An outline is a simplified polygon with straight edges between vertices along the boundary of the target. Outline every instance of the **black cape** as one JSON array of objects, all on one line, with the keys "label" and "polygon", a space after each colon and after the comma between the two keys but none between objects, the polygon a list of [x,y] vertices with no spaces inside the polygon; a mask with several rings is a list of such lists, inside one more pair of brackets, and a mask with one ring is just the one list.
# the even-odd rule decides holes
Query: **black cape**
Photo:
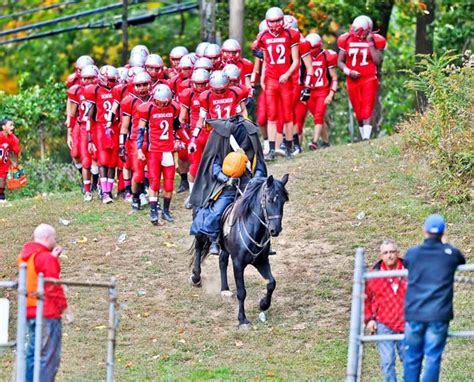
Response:
[{"label": "black cape", "polygon": [[250,141],[257,160],[265,166],[265,173],[266,168],[263,156],[263,151],[259,140],[258,133],[259,129],[257,125],[241,116],[236,116],[228,119],[221,119],[207,120],[207,123],[211,125],[213,129],[204,150],[201,162],[199,166],[193,189],[189,201],[194,208],[204,208],[208,206],[212,196],[225,186],[214,178],[212,169],[215,159],[218,154],[220,158],[225,158],[227,154],[234,151],[230,144],[230,137],[233,126],[237,124],[246,129]]}]

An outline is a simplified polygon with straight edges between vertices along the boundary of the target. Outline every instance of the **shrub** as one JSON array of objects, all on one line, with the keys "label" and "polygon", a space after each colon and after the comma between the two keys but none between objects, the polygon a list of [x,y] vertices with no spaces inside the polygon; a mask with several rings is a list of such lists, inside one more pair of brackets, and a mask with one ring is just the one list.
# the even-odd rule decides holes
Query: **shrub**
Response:
[{"label": "shrub", "polygon": [[[424,114],[416,114],[412,119],[401,124],[400,129],[407,144],[423,152],[430,158],[431,164],[436,173],[436,181],[433,187],[433,193],[447,204],[453,204],[465,202],[472,199],[472,192],[474,169],[474,145],[473,134],[474,118],[473,114],[474,100],[474,57],[469,50],[462,57],[448,52],[439,57],[433,56],[423,56],[418,65],[418,72],[409,72],[412,78],[406,83],[409,89],[422,92],[427,96],[428,106]],[[462,65],[458,67],[453,63],[462,60]]]}]

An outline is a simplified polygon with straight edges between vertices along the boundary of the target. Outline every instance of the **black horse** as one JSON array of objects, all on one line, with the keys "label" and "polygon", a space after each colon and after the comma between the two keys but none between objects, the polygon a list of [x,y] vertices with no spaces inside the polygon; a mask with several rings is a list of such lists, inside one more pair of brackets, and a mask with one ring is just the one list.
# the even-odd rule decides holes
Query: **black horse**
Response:
[{"label": "black horse", "polygon": [[[239,305],[238,319],[240,328],[247,328],[250,324],[245,315],[244,301],[246,297],[246,292],[244,280],[244,269],[251,263],[268,282],[266,295],[260,300],[261,320],[265,317],[263,312],[270,307],[272,294],[276,286],[276,282],[272,274],[269,259],[271,248],[270,242],[272,237],[278,236],[282,229],[282,221],[284,204],[288,201],[288,193],[285,187],[288,180],[288,173],[281,180],[277,180],[270,176],[266,178],[255,178],[247,186],[242,196],[236,201],[233,212],[226,214],[221,224],[230,226],[229,232],[224,232],[220,239],[221,252],[219,258],[221,281],[221,295],[232,295],[229,290],[227,275],[227,270],[229,255],[231,255]],[[196,236],[194,244],[193,272],[190,278],[191,284],[195,286],[201,286],[201,263],[208,254],[210,243],[207,237]]]}]

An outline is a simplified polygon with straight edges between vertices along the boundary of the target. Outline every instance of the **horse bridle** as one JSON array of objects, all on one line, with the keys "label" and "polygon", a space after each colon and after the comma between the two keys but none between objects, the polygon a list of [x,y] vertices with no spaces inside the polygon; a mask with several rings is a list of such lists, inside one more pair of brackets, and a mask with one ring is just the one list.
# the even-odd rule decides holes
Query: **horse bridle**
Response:
[{"label": "horse bridle", "polygon": [[[260,243],[253,239],[249,233],[242,218],[238,218],[238,229],[240,237],[242,243],[253,258],[253,261],[262,253],[271,240],[271,237],[269,229],[268,224],[270,220],[277,219],[282,217],[282,215],[268,215],[266,204],[267,200],[266,189],[266,183],[263,183],[260,190],[261,194],[260,201],[260,206],[263,212],[263,220],[252,209],[252,213],[266,229],[266,234]],[[251,250],[245,242],[242,233],[241,226],[242,226],[246,236],[256,247],[261,249],[256,253]]]}]

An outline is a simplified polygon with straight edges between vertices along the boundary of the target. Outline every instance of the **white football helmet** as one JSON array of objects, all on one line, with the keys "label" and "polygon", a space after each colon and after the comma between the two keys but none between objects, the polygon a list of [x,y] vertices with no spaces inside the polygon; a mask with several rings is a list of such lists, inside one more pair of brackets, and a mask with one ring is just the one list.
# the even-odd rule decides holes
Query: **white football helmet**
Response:
[{"label": "white football helmet", "polygon": [[310,44],[312,49],[317,49],[322,47],[322,40],[320,36],[316,33],[309,33],[305,38]]},{"label": "white football helmet", "polygon": [[212,73],[210,77],[209,84],[212,90],[218,93],[220,93],[224,92],[227,88],[229,84],[229,79],[227,75],[222,71],[221,70],[217,70]]},{"label": "white football helmet", "polygon": [[146,58],[150,53],[148,48],[144,45],[137,45],[133,47],[130,53],[130,57],[131,56],[138,53],[139,54],[140,54]]},{"label": "white football helmet", "polygon": [[100,68],[98,78],[99,84],[105,87],[113,87],[117,82],[119,78],[119,74],[117,69],[114,67],[110,65],[105,65]]},{"label": "white football helmet", "polygon": [[234,64],[228,64],[223,68],[223,72],[226,74],[230,81],[240,81],[240,77],[241,73],[240,69]]},{"label": "white football helmet", "polygon": [[204,56],[204,52],[206,48],[210,43],[206,42],[202,42],[198,44],[195,50],[195,52],[198,57],[202,57]]},{"label": "white football helmet", "polygon": [[152,93],[153,102],[154,102],[157,107],[164,107],[169,105],[172,100],[173,96],[173,94],[171,90],[168,85],[162,84],[158,84],[154,89]]},{"label": "white football helmet", "polygon": [[194,70],[199,69],[204,69],[208,71],[212,71],[213,69],[213,65],[212,61],[209,58],[203,57],[199,58],[198,58],[194,64]]}]

